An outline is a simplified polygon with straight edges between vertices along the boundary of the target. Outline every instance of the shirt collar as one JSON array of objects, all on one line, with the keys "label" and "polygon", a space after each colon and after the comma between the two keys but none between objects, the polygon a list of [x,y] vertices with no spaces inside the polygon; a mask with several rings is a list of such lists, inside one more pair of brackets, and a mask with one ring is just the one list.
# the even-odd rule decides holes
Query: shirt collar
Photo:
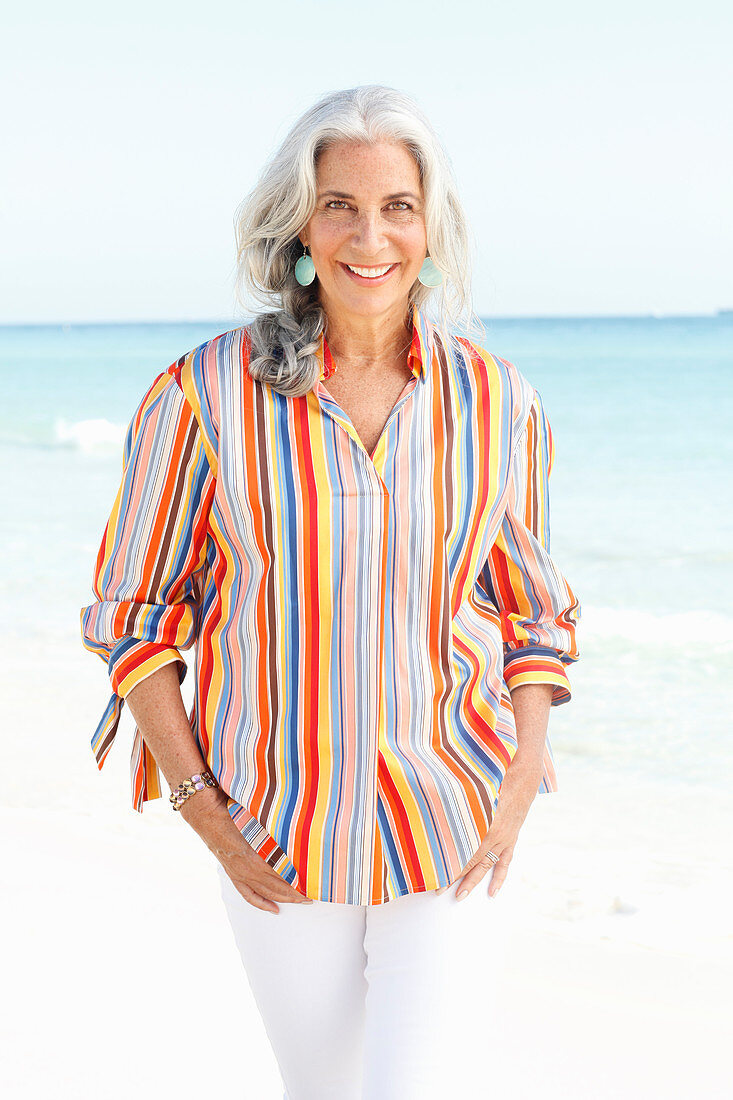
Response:
[{"label": "shirt collar", "polygon": [[[423,311],[413,303],[411,320],[413,336],[408,356],[408,364],[414,377],[424,379],[431,364],[434,346],[433,326]],[[333,360],[323,332],[320,337],[316,354],[319,364],[319,381],[328,378],[333,371]]]}]

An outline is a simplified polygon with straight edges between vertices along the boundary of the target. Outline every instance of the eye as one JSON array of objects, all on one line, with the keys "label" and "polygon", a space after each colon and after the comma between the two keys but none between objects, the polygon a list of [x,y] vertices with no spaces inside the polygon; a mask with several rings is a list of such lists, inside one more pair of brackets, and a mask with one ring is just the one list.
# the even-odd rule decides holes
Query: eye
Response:
[{"label": "eye", "polygon": [[331,200],[326,203],[326,208],[331,207],[335,204],[341,204],[341,208],[347,207],[345,200]]},{"label": "eye", "polygon": [[389,205],[394,206],[399,206],[406,210],[412,210],[412,206],[408,203],[403,200],[396,200]]}]

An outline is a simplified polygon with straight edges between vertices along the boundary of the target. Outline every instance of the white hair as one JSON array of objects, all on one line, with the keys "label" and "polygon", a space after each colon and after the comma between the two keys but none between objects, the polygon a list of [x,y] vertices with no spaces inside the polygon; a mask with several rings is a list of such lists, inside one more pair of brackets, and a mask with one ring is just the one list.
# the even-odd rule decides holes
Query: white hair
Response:
[{"label": "white hair", "polygon": [[250,326],[252,346],[249,367],[250,375],[286,395],[301,396],[314,387],[320,368],[315,354],[321,333],[327,331],[327,317],[318,299],[317,280],[305,288],[296,281],[293,268],[303,249],[299,237],[316,208],[316,166],[321,152],[339,142],[374,144],[382,140],[403,144],[416,161],[423,190],[428,253],[445,276],[440,288],[427,288],[416,280],[409,294],[409,308],[434,305],[433,318],[457,350],[461,350],[451,329],[484,331],[473,310],[471,299],[472,242],[447,153],[427,118],[408,95],[384,85],[365,85],[324,95],[298,119],[264,168],[256,184],[236,212],[237,288],[240,303],[248,308],[248,298],[267,309],[256,314]]}]

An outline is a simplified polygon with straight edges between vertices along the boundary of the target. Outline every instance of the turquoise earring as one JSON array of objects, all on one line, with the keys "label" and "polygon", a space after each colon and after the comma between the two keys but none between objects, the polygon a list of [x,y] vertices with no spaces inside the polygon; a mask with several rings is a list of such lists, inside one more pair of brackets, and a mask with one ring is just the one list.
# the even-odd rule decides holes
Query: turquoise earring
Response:
[{"label": "turquoise earring", "polygon": [[436,266],[431,258],[426,256],[417,277],[420,283],[427,287],[438,287],[443,281],[443,274]]},{"label": "turquoise earring", "polygon": [[307,254],[307,246],[304,246],[304,254],[297,260],[294,270],[295,277],[298,283],[302,286],[307,286],[311,284],[315,278],[316,273],[314,264],[311,256]]}]

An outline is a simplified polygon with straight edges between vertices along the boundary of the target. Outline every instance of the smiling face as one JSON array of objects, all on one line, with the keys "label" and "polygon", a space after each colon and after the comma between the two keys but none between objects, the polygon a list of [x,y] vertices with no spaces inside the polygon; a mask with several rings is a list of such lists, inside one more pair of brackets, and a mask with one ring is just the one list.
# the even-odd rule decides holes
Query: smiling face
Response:
[{"label": "smiling face", "polygon": [[308,245],[316,270],[320,303],[330,316],[373,318],[407,310],[408,297],[426,254],[427,244],[424,216],[424,198],[416,163],[404,145],[382,142],[373,146],[340,142],[321,153],[317,166],[317,202],[315,211],[300,236],[301,242]]}]

